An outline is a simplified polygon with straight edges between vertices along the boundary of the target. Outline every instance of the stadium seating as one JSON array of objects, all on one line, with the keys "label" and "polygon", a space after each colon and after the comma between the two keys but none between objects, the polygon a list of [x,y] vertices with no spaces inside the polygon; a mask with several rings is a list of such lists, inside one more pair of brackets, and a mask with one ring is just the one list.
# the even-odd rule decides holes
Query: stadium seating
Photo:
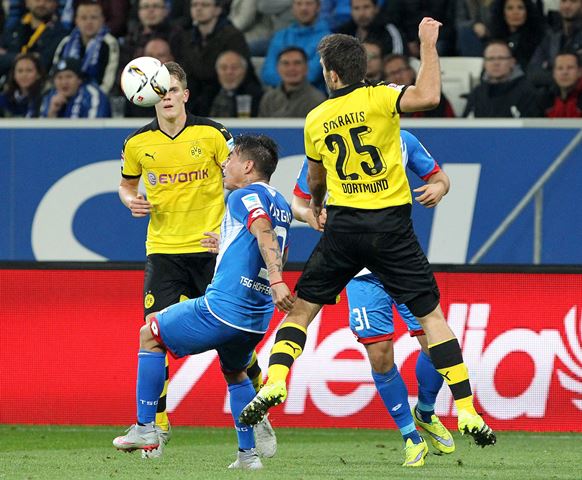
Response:
[{"label": "stadium seating", "polygon": [[441,57],[442,87],[444,93],[450,101],[456,116],[458,117],[462,116],[466,103],[466,97],[463,96],[468,94],[473,87],[479,83],[483,64],[483,57]]}]

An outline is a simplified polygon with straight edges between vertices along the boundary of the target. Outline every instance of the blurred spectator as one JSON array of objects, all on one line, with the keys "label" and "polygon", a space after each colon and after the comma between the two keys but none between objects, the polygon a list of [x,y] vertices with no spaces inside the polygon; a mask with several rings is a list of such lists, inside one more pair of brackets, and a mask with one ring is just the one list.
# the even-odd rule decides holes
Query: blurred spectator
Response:
[{"label": "blurred spectator", "polygon": [[363,40],[363,45],[366,50],[367,60],[366,80],[372,84],[376,84],[383,80],[383,59],[382,46],[379,42],[372,40]]},{"label": "blurred spectator", "polygon": [[582,56],[582,0],[561,0],[559,6],[559,12],[561,20],[561,25],[559,29],[547,33],[535,51],[531,59],[528,69],[528,76],[536,86],[546,88],[552,84],[552,76],[553,60],[560,51],[568,50]]},{"label": "blurred spectator", "polygon": [[109,93],[116,81],[119,62],[119,45],[117,40],[110,32],[104,21],[103,9],[100,3],[93,0],[81,0],[78,4],[75,14],[75,22],[76,26],[70,34],[62,40],[58,47],[52,63],[56,64],[62,59],[75,58],[80,59],[83,73],[87,80],[96,83],[104,93]]},{"label": "blurred spectator", "polygon": [[526,78],[521,68],[516,62],[506,42],[494,40],[489,43],[484,52],[484,71],[481,84],[476,87],[470,92],[463,116],[480,118],[489,117],[504,117],[509,118],[538,117],[542,115],[539,97],[536,91]]},{"label": "blurred spectator", "polygon": [[220,53],[229,50],[238,51],[245,59],[250,60],[249,49],[243,34],[230,22],[224,13],[219,0],[192,0],[190,9],[191,17],[191,25],[171,39],[172,50],[178,63],[182,65],[188,76],[188,87],[190,91],[189,109],[194,113],[200,115],[208,115],[211,101],[220,89],[215,67],[217,59]]},{"label": "blurred spectator", "polygon": [[494,0],[457,0],[456,13],[457,45],[457,50],[460,56],[482,56],[485,43],[489,35],[488,26],[490,22],[490,7]]},{"label": "blurred spectator", "polygon": [[386,55],[392,53],[403,54],[407,52],[406,48],[406,44],[399,30],[394,24],[386,22],[380,12],[380,8],[378,4],[378,0],[351,0],[351,20],[341,26],[337,29],[338,33],[342,33],[354,36],[362,41],[367,40],[372,40],[380,43],[382,47],[382,55]]},{"label": "blurred spectator", "polygon": [[[169,43],[165,38],[153,38],[146,43],[143,51],[143,55],[159,59],[158,60],[164,64],[168,62],[175,61],[171,51]],[[112,98],[112,107],[117,107],[113,102],[122,102],[123,108],[123,116],[132,118],[141,117],[152,118],[156,116],[154,107],[140,107],[128,101],[125,101],[125,97],[118,97],[121,99],[119,100]]]},{"label": "blurred spectator", "polygon": [[559,53],[554,60],[553,77],[555,85],[552,94],[548,95],[544,100],[544,113],[546,117],[557,118],[577,118],[582,117],[582,68],[579,57],[573,53]]},{"label": "blurred spectator", "polygon": [[51,66],[54,53],[59,43],[66,34],[65,30],[59,22],[56,16],[57,6],[56,0],[26,0],[26,6],[29,12],[23,15],[20,22],[5,30],[0,47],[0,77],[6,74],[11,67],[18,53],[38,53],[44,68],[48,71]]},{"label": "blurred spectator", "polygon": [[[272,22],[269,16],[258,10],[258,0],[233,0],[230,9],[229,18],[233,25],[243,33],[251,51],[251,55],[262,56],[266,53],[266,50],[273,31]],[[263,48],[253,50],[254,41],[262,44],[267,43]]]},{"label": "blurred spectator", "polygon": [[423,17],[431,17],[441,22],[443,25],[440,30],[437,46],[438,51],[441,56],[447,56],[454,55],[455,51],[455,38],[456,0],[388,0],[383,10],[388,19],[395,24],[402,30],[407,41],[410,54],[419,58],[418,26]]},{"label": "blurred spectator", "polygon": [[[107,25],[114,36],[119,37],[125,35],[129,16],[129,12],[130,0],[99,0],[102,5]],[[74,28],[74,12],[80,0],[58,0],[58,7],[57,14],[61,24],[67,32]],[[8,24],[12,26],[17,24],[21,17],[27,12],[23,0],[9,0],[9,15]]]},{"label": "blurred spectator", "polygon": [[3,9],[1,5],[0,8],[0,39],[5,27],[6,19],[6,14],[4,8]]},{"label": "blurred spectator", "polygon": [[53,69],[52,79],[54,86],[42,99],[40,116],[51,118],[102,118],[111,116],[109,100],[96,84],[84,82],[81,61],[74,58],[66,58],[59,61]]},{"label": "blurred spectator", "polygon": [[172,29],[167,19],[169,14],[169,10],[165,0],[139,0],[137,13],[138,17],[138,22],[133,22],[129,28],[128,34],[121,40],[120,67],[123,68],[130,60],[144,55],[144,47],[149,40],[155,37],[160,37],[169,40]]},{"label": "blurred spectator", "polygon": [[29,53],[18,54],[15,59],[14,64],[10,71],[2,94],[0,94],[0,116],[5,117],[24,117],[29,118],[38,117],[44,84],[44,73],[43,68],[37,55]]},{"label": "blurred spectator", "polygon": [[[410,64],[408,57],[398,54],[392,54],[384,59],[384,78],[386,82],[398,85],[414,85],[416,81],[416,73]],[[442,92],[439,105],[432,110],[408,113],[403,112],[399,115],[403,118],[432,118],[455,117],[455,113],[449,101]]]},{"label": "blurred spectator", "polygon": [[546,30],[543,17],[532,0],[495,0],[491,9],[491,17],[489,29],[491,38],[506,41],[511,49],[514,57],[520,66],[525,70],[537,46],[541,41]]},{"label": "blurred spectator", "polygon": [[326,99],[323,93],[308,82],[308,60],[305,51],[298,47],[287,47],[279,53],[277,64],[278,73],[281,79],[281,83],[277,88],[267,91],[260,102],[259,117],[283,117],[287,118],[296,117],[303,118],[314,108]]},{"label": "blurred spectator", "polygon": [[287,28],[276,32],[271,41],[262,71],[262,79],[264,84],[275,87],[279,85],[281,81],[278,71],[278,60],[280,52],[291,46],[299,46],[305,51],[308,61],[308,79],[311,84],[323,90],[325,89],[321,66],[319,62],[319,56],[317,52],[317,45],[322,38],[331,32],[325,19],[319,18],[320,0],[293,0],[293,14],[296,20]]},{"label": "blurred spectator", "polygon": [[216,69],[221,89],[215,97],[210,108],[210,116],[215,117],[255,117],[258,115],[259,103],[263,94],[263,90],[259,81],[252,75],[248,75],[248,61],[236,51],[225,51],[220,54],[216,63]]}]

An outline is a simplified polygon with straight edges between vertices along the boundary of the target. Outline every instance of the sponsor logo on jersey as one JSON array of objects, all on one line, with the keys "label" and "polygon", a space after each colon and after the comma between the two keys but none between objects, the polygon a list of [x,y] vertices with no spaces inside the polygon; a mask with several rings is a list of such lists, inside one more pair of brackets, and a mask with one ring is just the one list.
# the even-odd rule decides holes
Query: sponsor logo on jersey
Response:
[{"label": "sponsor logo on jersey", "polygon": [[148,181],[153,186],[159,183],[160,185],[167,184],[188,183],[209,178],[209,174],[208,169],[202,169],[188,172],[168,173],[163,173],[156,176],[156,174],[152,172],[148,172]]},{"label": "sponsor logo on jersey", "polygon": [[257,194],[253,193],[254,194],[249,194],[242,197],[241,199],[247,210],[250,212],[256,209],[261,208],[262,208],[262,205]]}]

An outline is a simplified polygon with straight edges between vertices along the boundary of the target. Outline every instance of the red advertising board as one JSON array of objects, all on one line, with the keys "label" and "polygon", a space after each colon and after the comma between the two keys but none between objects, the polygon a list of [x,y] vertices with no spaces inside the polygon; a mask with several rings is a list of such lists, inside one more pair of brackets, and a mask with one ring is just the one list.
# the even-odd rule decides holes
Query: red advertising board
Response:
[{"label": "red advertising board", "polygon": [[[134,421],[138,331],[142,323],[141,292],[143,272],[123,270],[0,270],[0,368],[0,423],[81,424],[129,424]],[[460,340],[478,404],[491,426],[498,429],[542,431],[582,431],[582,275],[547,273],[454,273],[437,273],[445,316]],[[310,328],[308,342],[290,377],[288,400],[272,412],[272,420],[277,426],[394,428],[376,392],[364,352],[347,327],[348,305],[344,296],[337,306],[326,307]],[[168,402],[174,425],[231,426],[227,394],[215,353],[211,352],[170,363],[171,379]],[[416,391],[414,368],[419,343],[407,335],[401,322],[396,321],[395,354],[413,402]],[[435,410],[450,427],[455,424],[453,402],[445,385],[439,396]],[[268,333],[259,348],[260,363],[265,367],[280,314],[276,314]],[[293,285],[299,273],[286,273],[286,280]]]}]

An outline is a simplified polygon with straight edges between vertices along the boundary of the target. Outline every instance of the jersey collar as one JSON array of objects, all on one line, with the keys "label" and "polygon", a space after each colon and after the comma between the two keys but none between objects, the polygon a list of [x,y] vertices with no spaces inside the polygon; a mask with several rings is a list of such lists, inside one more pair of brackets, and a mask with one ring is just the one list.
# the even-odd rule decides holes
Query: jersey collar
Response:
[{"label": "jersey collar", "polygon": [[339,89],[337,90],[332,91],[329,96],[330,99],[335,98],[346,95],[359,88],[367,86],[365,83],[357,83]]}]

